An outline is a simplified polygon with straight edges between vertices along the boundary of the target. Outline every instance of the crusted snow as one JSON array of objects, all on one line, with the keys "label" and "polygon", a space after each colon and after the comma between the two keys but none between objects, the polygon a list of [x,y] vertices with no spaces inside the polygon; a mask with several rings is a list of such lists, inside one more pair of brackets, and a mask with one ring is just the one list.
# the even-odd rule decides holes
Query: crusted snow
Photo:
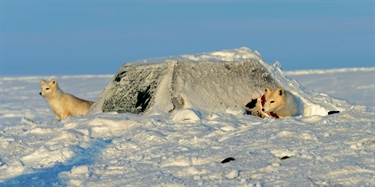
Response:
[{"label": "crusted snow", "polygon": [[[56,121],[46,102],[39,95],[39,80],[46,77],[0,77],[1,96],[0,125],[0,186],[150,186],[345,186],[375,186],[375,120],[375,110],[373,102],[375,97],[374,82],[369,79],[375,75],[375,69],[350,69],[337,71],[333,70],[315,72],[279,72],[279,63],[269,67],[278,81],[294,94],[304,98],[318,114],[330,107],[344,107],[340,113],[332,115],[318,115],[290,117],[283,119],[268,118],[264,119],[243,114],[240,107],[230,107],[224,112],[205,114],[194,108],[180,110],[172,114],[155,110],[144,115],[126,113],[118,114],[114,112],[72,117],[60,121]],[[64,91],[89,100],[95,100],[113,76],[82,76],[57,76],[60,86]],[[232,157],[236,160],[226,163],[221,163],[222,159]],[[359,90],[351,88],[352,81]],[[222,53],[216,55],[222,58]]]}]

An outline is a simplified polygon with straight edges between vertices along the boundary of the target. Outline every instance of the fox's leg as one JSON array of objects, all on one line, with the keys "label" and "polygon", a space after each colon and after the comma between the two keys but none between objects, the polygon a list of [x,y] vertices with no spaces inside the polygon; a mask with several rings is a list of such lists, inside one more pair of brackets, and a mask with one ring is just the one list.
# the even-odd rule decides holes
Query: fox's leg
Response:
[{"label": "fox's leg", "polygon": [[61,120],[62,119],[60,115],[55,115],[57,120]]},{"label": "fox's leg", "polygon": [[69,112],[64,112],[61,116],[61,120],[67,118],[69,116]]}]

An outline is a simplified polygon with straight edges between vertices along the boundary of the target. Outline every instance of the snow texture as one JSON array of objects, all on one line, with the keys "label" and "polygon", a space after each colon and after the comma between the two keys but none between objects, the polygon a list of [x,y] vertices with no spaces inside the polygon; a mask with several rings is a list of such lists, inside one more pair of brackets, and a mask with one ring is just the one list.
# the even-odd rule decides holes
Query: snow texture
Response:
[{"label": "snow texture", "polygon": [[[189,108],[175,109],[172,113],[159,110],[150,110],[142,114],[107,112],[67,118],[61,121],[56,120],[48,105],[39,94],[39,80],[52,77],[0,77],[1,94],[0,127],[0,186],[36,186],[40,187],[61,186],[85,186],[89,187],[112,186],[265,186],[375,186],[375,124],[374,120],[375,108],[372,102],[366,102],[360,105],[354,103],[374,100],[375,96],[374,82],[375,68],[361,69],[321,70],[319,74],[312,71],[286,72],[287,77],[279,69],[280,63],[275,66],[265,66],[275,82],[289,90],[303,100],[305,107],[310,106],[311,115],[303,115],[281,119],[267,118],[263,119],[255,116],[245,115],[242,107],[230,106],[223,111],[207,113],[199,108],[208,104],[196,103],[197,108]],[[88,100],[95,100],[114,76],[103,75],[87,76],[56,76],[62,90]],[[332,108],[336,109],[343,108],[340,113],[329,115],[324,113]],[[154,97],[154,107],[163,102],[161,95]],[[346,89],[351,81],[356,83],[352,86],[362,89]],[[329,94],[323,93],[330,84]],[[212,53],[205,53],[205,58],[209,58]],[[226,54],[225,50],[215,54]],[[162,83],[158,83],[157,90]]]}]

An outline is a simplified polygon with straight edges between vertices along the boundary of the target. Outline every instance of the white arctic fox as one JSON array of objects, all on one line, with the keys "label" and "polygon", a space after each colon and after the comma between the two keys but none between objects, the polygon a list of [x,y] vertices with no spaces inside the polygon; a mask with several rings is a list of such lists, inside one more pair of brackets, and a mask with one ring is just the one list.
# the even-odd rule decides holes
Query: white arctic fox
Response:
[{"label": "white arctic fox", "polygon": [[286,91],[282,88],[281,87],[275,90],[271,90],[268,86],[265,90],[265,100],[264,105],[262,109],[263,112],[267,113],[276,114],[279,118],[283,118],[286,116],[292,116],[296,115],[298,106],[296,99],[290,92]]},{"label": "white arctic fox", "polygon": [[58,87],[57,80],[55,79],[51,79],[51,81],[47,82],[44,80],[40,80],[41,91],[39,94],[44,97],[52,109],[57,119],[60,120],[64,119],[69,116],[84,115],[85,115],[93,104],[93,102],[91,101],[84,100],[76,97],[70,94],[65,93]]}]

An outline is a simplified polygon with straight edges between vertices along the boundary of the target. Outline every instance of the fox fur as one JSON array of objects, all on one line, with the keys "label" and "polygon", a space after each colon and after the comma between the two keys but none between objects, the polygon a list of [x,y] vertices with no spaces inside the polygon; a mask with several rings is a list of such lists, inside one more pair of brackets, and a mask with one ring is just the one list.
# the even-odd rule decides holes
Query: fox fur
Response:
[{"label": "fox fur", "polygon": [[280,118],[284,118],[286,116],[295,116],[297,112],[298,106],[298,104],[296,98],[289,92],[280,87],[274,90],[271,90],[268,86],[265,90],[265,101],[263,106],[262,111],[266,113],[275,114]]},{"label": "fox fur", "polygon": [[45,98],[55,115],[57,120],[62,120],[70,116],[85,115],[93,104],[93,102],[78,98],[70,94],[66,93],[63,92],[59,87],[56,79],[52,78],[48,83],[44,80],[40,80],[40,84],[41,90],[40,95]]}]

